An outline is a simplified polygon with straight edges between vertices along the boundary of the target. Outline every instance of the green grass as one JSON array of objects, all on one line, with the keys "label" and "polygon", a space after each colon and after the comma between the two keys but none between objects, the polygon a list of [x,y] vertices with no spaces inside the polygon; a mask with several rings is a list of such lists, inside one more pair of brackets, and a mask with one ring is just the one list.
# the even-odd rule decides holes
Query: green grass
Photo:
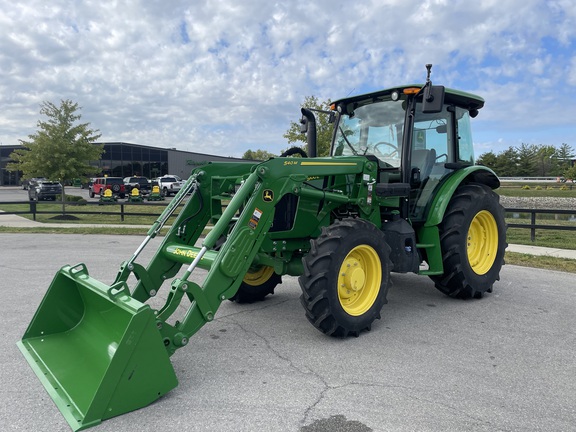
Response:
[{"label": "green grass", "polygon": [[[495,191],[502,196],[517,197],[546,197],[569,198],[576,198],[576,184],[556,183],[551,183],[502,183],[500,188]],[[567,190],[560,190],[563,186],[567,187]],[[524,186],[527,186],[531,189],[523,189]]]},{"label": "green grass", "polygon": [[572,190],[530,190],[526,190],[519,188],[515,189],[501,187],[495,191],[501,196],[516,197],[542,197],[565,198],[576,198],[576,187]]},{"label": "green grass", "polygon": [[516,265],[520,266],[538,268],[553,270],[574,273],[576,273],[576,260],[544,256],[537,256],[526,254],[510,252],[506,252],[505,259],[506,264]]},{"label": "green grass", "polygon": [[[65,227],[33,227],[29,228],[11,227],[6,227],[0,226],[0,233],[28,233],[53,234],[57,233],[64,234],[97,234],[120,235],[137,235],[146,236],[149,227],[138,228],[120,227],[113,226],[107,227],[75,227],[71,228]],[[168,228],[163,228],[159,235],[163,235],[167,232]]]},{"label": "green grass", "polygon": [[[37,204],[37,212],[51,212],[49,213],[37,213],[35,221],[46,223],[89,224],[115,224],[138,225],[151,225],[157,218],[164,209],[166,202],[158,205],[150,205],[124,204],[124,212],[136,214],[124,215],[124,221],[121,220],[121,209],[119,205],[66,205],[65,209],[68,216],[66,219],[62,218],[62,203],[46,203],[42,202]],[[1,206],[0,210],[7,212],[30,211],[30,204],[6,204]],[[18,215],[28,219],[33,220],[33,215],[29,213]],[[77,214],[74,212],[86,212],[90,214]],[[154,216],[148,216],[142,214],[154,214]],[[101,214],[103,213],[115,213],[113,214]]]},{"label": "green grass", "polygon": [[[536,246],[557,248],[564,249],[576,250],[576,231],[547,230],[543,229],[537,229],[534,242],[531,241],[530,234],[531,236],[530,229],[518,228],[508,228],[507,235],[507,242],[510,244],[518,244]],[[536,221],[543,224],[543,221]],[[514,223],[519,223],[516,219]],[[576,226],[575,222],[572,226]]]}]

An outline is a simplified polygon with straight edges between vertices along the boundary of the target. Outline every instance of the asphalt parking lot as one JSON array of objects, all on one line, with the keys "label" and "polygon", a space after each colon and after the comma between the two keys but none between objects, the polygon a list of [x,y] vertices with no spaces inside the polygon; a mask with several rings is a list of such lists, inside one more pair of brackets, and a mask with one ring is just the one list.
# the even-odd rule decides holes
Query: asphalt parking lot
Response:
[{"label": "asphalt parking lot", "polygon": [[[573,275],[505,265],[494,293],[476,301],[452,300],[436,290],[428,278],[411,275],[395,275],[380,321],[360,337],[338,340],[324,336],[308,323],[298,299],[300,290],[296,278],[285,277],[282,285],[265,301],[249,305],[224,302],[214,321],[205,326],[171,358],[180,386],[150,406],[106,421],[92,431],[288,431],[299,432],[338,431],[576,431],[576,320]],[[135,236],[74,235],[68,234],[0,234],[0,299],[4,307],[4,332],[0,348],[1,376],[4,400],[0,406],[0,423],[5,431],[69,431],[68,425],[16,347],[56,271],[63,265],[85,262],[92,276],[108,284],[113,280],[120,262],[130,257],[142,239]],[[155,250],[147,247],[142,258],[143,265]]]}]

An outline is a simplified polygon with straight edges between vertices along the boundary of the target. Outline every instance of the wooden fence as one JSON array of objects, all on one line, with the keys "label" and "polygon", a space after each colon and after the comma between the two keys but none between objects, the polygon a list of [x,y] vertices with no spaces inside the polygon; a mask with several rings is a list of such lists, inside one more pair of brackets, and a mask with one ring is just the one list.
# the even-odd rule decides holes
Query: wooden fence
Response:
[{"label": "wooden fence", "polygon": [[[531,241],[535,242],[536,231],[541,229],[548,230],[557,230],[576,231],[576,210],[512,208],[505,208],[507,218],[515,219],[516,218],[520,219],[520,214],[529,214],[530,219],[528,223],[508,223],[508,228],[514,228],[529,229],[531,233]],[[164,207],[167,202],[163,201],[158,202],[108,202],[104,203],[96,202],[88,202],[78,203],[70,202],[65,204],[65,213],[70,215],[81,214],[92,214],[96,213],[106,215],[118,215],[121,221],[125,221],[126,216],[159,216],[160,212],[150,212],[146,213],[138,212],[127,212],[125,206],[129,205],[131,206]],[[40,208],[44,203],[39,203],[35,201],[23,202],[0,202],[0,206],[19,204],[29,204],[29,209],[25,211],[7,211],[1,214],[13,214],[17,215],[26,214],[31,214],[33,219],[36,220],[36,215],[41,214],[62,214],[62,210],[58,211],[47,211]],[[546,224],[538,223],[537,219],[537,215],[566,215],[569,222],[575,222],[563,225],[557,224]],[[83,206],[98,206],[102,207],[101,211],[84,211],[76,209]],[[68,210],[71,206],[75,210]]]}]

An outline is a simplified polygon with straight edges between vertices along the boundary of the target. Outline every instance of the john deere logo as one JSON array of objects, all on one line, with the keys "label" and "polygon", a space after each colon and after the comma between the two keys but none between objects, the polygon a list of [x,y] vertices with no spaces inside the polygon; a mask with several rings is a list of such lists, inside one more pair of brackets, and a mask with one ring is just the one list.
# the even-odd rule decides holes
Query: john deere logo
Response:
[{"label": "john deere logo", "polygon": [[263,200],[266,202],[272,202],[274,198],[274,194],[272,190],[269,190],[267,189],[263,191]]}]

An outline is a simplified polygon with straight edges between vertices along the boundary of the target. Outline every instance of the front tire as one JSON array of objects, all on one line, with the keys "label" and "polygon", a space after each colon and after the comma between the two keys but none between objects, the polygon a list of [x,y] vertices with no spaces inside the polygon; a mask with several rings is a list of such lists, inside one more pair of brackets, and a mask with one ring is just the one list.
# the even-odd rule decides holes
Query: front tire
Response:
[{"label": "front tire", "polygon": [[264,300],[267,295],[274,293],[274,289],[278,284],[282,283],[281,276],[274,272],[273,268],[269,266],[262,266],[255,269],[250,269],[245,276],[237,292],[230,300],[239,303],[251,303]]},{"label": "front tire", "polygon": [[298,279],[302,290],[300,300],[305,309],[307,318],[319,331],[334,337],[358,336],[362,330],[370,330],[373,321],[380,318],[380,310],[386,302],[386,296],[390,282],[391,262],[389,258],[390,249],[381,230],[369,222],[359,219],[347,218],[322,229],[322,233],[317,239],[311,240],[311,251],[303,258],[304,274]]},{"label": "front tire", "polygon": [[450,202],[443,220],[439,227],[444,269],[444,275],[431,276],[437,289],[449,296],[462,299],[475,298],[481,298],[485,292],[492,292],[493,285],[499,278],[499,274],[504,261],[504,254],[507,246],[506,239],[506,226],[503,206],[499,204],[499,196],[487,186],[482,184],[468,184],[457,189]]}]

